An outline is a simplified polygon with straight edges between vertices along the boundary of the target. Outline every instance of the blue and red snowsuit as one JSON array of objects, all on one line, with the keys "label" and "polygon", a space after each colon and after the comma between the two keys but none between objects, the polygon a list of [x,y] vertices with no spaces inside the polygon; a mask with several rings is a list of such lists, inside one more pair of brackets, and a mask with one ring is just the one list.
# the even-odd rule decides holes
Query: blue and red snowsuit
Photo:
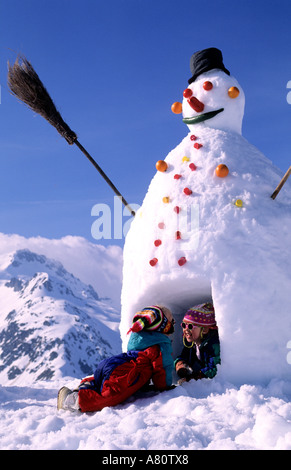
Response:
[{"label": "blue and red snowsuit", "polygon": [[124,401],[152,379],[154,386],[160,391],[164,390],[172,384],[172,373],[174,365],[172,355],[172,350],[171,341],[169,337],[159,332],[152,332],[142,331],[138,333],[132,333],[128,345],[127,352],[101,361],[97,367],[93,376],[83,379],[80,384],[78,393],[79,401],[79,406],[82,412],[98,411],[107,406],[114,406]]}]

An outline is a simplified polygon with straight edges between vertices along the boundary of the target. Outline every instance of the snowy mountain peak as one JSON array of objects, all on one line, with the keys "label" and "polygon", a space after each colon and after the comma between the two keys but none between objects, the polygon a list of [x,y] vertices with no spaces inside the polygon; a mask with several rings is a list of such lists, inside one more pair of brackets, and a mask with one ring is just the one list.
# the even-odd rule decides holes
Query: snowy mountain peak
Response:
[{"label": "snowy mountain peak", "polygon": [[37,254],[27,249],[22,249],[10,254],[8,263],[4,271],[5,273],[4,278],[9,274],[10,280],[5,286],[12,287],[16,290],[22,290],[23,295],[34,292],[34,295],[46,295],[50,291],[50,295],[65,296],[73,296],[88,300],[92,297],[95,300],[101,300],[95,290],[91,285],[84,284],[77,278],[73,274],[69,273],[59,261],[48,259],[46,256]]},{"label": "snowy mountain peak", "polygon": [[104,358],[120,351],[119,334],[111,329],[119,315],[106,300],[100,298],[92,286],[85,284],[68,271],[57,261],[24,249],[10,254],[2,264],[0,275],[0,354],[1,361],[0,370],[1,382],[30,383],[36,380],[46,380],[63,376],[82,377],[93,372],[98,362]]},{"label": "snowy mountain peak", "polygon": [[18,275],[32,275],[37,272],[41,272],[52,273],[57,276],[69,279],[70,278],[74,278],[74,276],[66,271],[63,266],[60,262],[55,260],[49,259],[46,256],[37,254],[27,249],[21,249],[10,254],[9,259],[9,263],[5,269],[5,271],[12,274],[16,271]]}]

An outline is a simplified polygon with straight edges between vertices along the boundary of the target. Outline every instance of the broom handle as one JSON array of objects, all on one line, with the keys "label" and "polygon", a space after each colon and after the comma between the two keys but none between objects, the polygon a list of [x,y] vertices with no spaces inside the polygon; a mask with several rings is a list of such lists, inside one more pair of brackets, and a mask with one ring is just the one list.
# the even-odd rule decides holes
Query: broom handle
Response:
[{"label": "broom handle", "polygon": [[283,186],[287,180],[291,173],[291,165],[283,177],[275,190],[271,196],[272,199],[274,200]]},{"label": "broom handle", "polygon": [[77,139],[73,141],[77,146],[83,153],[93,165],[109,185],[111,188],[120,199],[122,202],[127,208],[130,211],[131,215],[135,216],[135,212],[130,206],[115,186],[102,169],[87,151],[80,143]]}]

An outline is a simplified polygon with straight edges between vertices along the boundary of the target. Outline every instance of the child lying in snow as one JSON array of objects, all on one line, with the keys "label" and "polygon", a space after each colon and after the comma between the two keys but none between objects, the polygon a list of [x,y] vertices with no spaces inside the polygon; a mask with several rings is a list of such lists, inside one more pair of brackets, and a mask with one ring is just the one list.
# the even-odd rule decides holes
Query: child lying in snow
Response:
[{"label": "child lying in snow", "polygon": [[184,317],[181,325],[183,329],[183,341],[184,347],[180,355],[175,361],[176,374],[180,377],[179,383],[193,379],[212,378],[217,374],[217,364],[221,364],[220,357],[220,346],[213,305],[209,303],[205,303],[196,306],[187,311]]},{"label": "child lying in snow", "polygon": [[150,306],[135,314],[132,327],[129,331],[131,335],[128,344],[127,352],[101,361],[93,375],[82,380],[77,390],[72,391],[64,386],[58,392],[57,409],[79,410],[83,412],[98,411],[105,407],[119,404],[135,393],[152,379],[155,389],[162,391],[170,387],[172,383],[172,372],[174,367],[172,355],[172,347],[169,335],[174,332],[174,321],[171,311],[165,307],[155,306]]}]

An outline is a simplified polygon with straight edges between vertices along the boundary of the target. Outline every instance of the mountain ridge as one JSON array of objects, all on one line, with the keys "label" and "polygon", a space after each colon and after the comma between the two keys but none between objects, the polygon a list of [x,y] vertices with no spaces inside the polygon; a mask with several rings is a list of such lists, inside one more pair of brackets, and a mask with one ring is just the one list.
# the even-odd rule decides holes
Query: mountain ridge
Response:
[{"label": "mountain ridge", "polygon": [[27,383],[61,377],[82,377],[92,373],[100,360],[121,351],[119,333],[113,329],[117,330],[119,312],[110,305],[110,299],[101,298],[91,285],[85,284],[66,270],[60,262],[35,253],[27,249],[20,249],[6,256],[2,263],[0,275],[0,382],[14,384]]}]

